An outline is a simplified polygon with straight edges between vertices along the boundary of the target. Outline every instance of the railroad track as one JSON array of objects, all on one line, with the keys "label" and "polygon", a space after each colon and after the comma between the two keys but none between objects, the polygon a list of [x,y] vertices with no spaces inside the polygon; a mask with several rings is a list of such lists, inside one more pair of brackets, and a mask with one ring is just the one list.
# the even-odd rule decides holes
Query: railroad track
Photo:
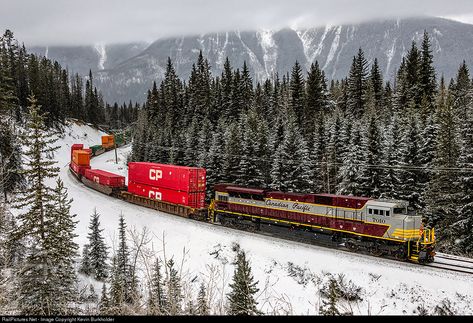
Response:
[{"label": "railroad track", "polygon": [[426,265],[426,266],[445,270],[450,271],[469,274],[473,274],[473,259],[452,255],[440,253],[436,253],[434,262]]}]

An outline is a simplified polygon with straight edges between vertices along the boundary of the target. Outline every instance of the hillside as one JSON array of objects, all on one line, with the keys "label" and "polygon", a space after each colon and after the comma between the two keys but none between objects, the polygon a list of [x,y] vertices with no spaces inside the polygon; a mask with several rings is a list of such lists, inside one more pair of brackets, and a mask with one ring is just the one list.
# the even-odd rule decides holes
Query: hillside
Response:
[{"label": "hillside", "polygon": [[[148,257],[138,258],[142,278],[146,277],[150,260],[157,256],[169,258],[174,257],[176,263],[182,267],[182,276],[185,282],[183,290],[195,294],[202,280],[210,284],[212,308],[219,308],[233,274],[233,259],[232,244],[237,243],[248,253],[255,279],[259,281],[257,299],[262,310],[267,313],[292,314],[317,314],[321,300],[318,290],[329,278],[328,274],[336,276],[342,274],[346,282],[352,281],[353,285],[361,288],[360,295],[362,300],[357,303],[345,304],[348,311],[350,305],[355,315],[365,315],[374,314],[389,315],[418,314],[418,306],[425,308],[428,313],[433,313],[436,306],[447,306],[458,315],[473,315],[473,287],[471,277],[466,274],[448,272],[406,263],[360,255],[243,232],[177,217],[127,203],[92,190],[76,180],[68,170],[69,150],[72,143],[83,143],[87,145],[99,144],[102,133],[87,126],[72,123],[58,143],[62,147],[55,156],[61,166],[60,175],[68,189],[69,197],[73,197],[72,212],[77,214],[77,241],[81,247],[86,243],[89,217],[95,207],[101,215],[101,226],[111,253],[117,241],[118,217],[123,214],[129,231],[141,232],[145,227],[149,230],[150,241],[145,247]],[[92,167],[107,170],[126,175],[126,157],[132,148],[128,145],[118,149],[118,164],[115,164],[115,155],[112,151],[92,159]],[[146,288],[142,282],[141,289]]]}]

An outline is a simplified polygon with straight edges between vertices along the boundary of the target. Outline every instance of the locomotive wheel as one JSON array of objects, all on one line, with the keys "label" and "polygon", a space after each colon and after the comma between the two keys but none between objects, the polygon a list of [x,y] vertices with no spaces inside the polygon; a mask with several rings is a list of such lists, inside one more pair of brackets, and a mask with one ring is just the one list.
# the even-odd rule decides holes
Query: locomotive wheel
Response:
[{"label": "locomotive wheel", "polygon": [[355,251],[358,250],[358,246],[355,241],[351,240],[349,240],[345,243],[345,247],[351,251]]},{"label": "locomotive wheel", "polygon": [[378,245],[373,245],[368,248],[369,253],[374,256],[378,256],[377,257],[382,255],[383,253],[383,252],[379,247]]}]

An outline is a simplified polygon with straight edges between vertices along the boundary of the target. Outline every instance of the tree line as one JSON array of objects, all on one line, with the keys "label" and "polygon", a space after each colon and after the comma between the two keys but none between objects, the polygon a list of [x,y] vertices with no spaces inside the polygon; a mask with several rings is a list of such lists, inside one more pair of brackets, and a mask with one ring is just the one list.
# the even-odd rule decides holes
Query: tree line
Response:
[{"label": "tree line", "polygon": [[411,208],[423,215],[425,224],[436,228],[441,249],[464,254],[473,253],[473,197],[472,80],[465,62],[460,64],[456,77],[448,81],[435,71],[429,35],[425,31],[421,44],[413,42],[398,68],[394,82],[385,81],[377,61],[368,62],[361,47],[355,55],[348,76],[342,79],[329,81],[316,60],[305,75],[299,63],[295,62],[291,72],[254,84],[247,65],[234,69],[227,57],[222,74],[213,76],[207,59],[200,53],[187,82],[179,79],[169,58],[164,79],[159,85],[154,83],[137,118],[131,157],[132,161],[146,161],[205,167],[207,171],[207,192],[210,199],[213,184],[221,181],[285,191],[329,193],[408,200]]}]

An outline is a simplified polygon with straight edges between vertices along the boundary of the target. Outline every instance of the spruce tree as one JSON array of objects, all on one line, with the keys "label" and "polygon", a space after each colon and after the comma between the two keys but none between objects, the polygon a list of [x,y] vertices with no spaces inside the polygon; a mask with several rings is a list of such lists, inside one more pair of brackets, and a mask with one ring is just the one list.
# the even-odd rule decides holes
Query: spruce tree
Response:
[{"label": "spruce tree", "polygon": [[106,285],[104,282],[103,285],[100,299],[99,304],[99,311],[101,315],[107,315],[109,310],[110,304],[110,302]]},{"label": "spruce tree", "polygon": [[246,258],[246,253],[242,250],[238,250],[237,252],[235,264],[236,267],[234,273],[232,283],[230,284],[231,292],[227,295],[228,305],[228,315],[258,315],[262,313],[257,308],[257,303],[254,297],[259,290],[256,286],[258,282],[254,282],[249,261]]},{"label": "spruce tree", "polygon": [[178,271],[176,270],[175,265],[173,259],[170,259],[167,263],[167,270],[168,276],[166,281],[167,297],[167,313],[170,315],[175,315],[180,314],[182,310],[181,305],[182,307],[182,290],[181,283]]},{"label": "spruce tree", "polygon": [[54,193],[52,203],[52,210],[49,211],[48,223],[46,223],[48,230],[44,244],[45,249],[49,251],[50,255],[54,264],[53,271],[53,276],[56,281],[55,292],[57,299],[55,303],[50,305],[50,311],[63,315],[68,314],[73,314],[75,310],[74,306],[77,299],[77,276],[75,270],[75,258],[77,254],[78,245],[72,240],[77,236],[74,232],[78,222],[74,220],[75,214],[70,213],[72,199],[68,199],[67,191],[64,186],[62,180],[58,178]]},{"label": "spruce tree", "polygon": [[367,62],[364,56],[362,49],[360,48],[357,56],[353,58],[353,60],[349,75],[348,82],[348,110],[355,118],[359,118],[363,114],[365,110],[368,73],[367,68]]},{"label": "spruce tree", "polygon": [[160,259],[156,259],[155,265],[154,266],[149,290],[148,309],[148,314],[153,315],[168,314],[166,311],[168,307],[167,303],[167,296],[165,292],[165,282],[162,276],[161,270]]},{"label": "spruce tree", "polygon": [[100,281],[105,280],[108,276],[107,253],[107,247],[104,240],[102,233],[103,229],[100,229],[100,224],[99,220],[100,216],[95,208],[90,220],[88,237],[87,252],[84,256],[84,258],[82,270],[85,274],[90,275],[96,279]]},{"label": "spruce tree", "polygon": [[198,295],[197,300],[197,314],[200,315],[209,315],[209,309],[206,292],[205,285],[202,283],[200,286]]}]

